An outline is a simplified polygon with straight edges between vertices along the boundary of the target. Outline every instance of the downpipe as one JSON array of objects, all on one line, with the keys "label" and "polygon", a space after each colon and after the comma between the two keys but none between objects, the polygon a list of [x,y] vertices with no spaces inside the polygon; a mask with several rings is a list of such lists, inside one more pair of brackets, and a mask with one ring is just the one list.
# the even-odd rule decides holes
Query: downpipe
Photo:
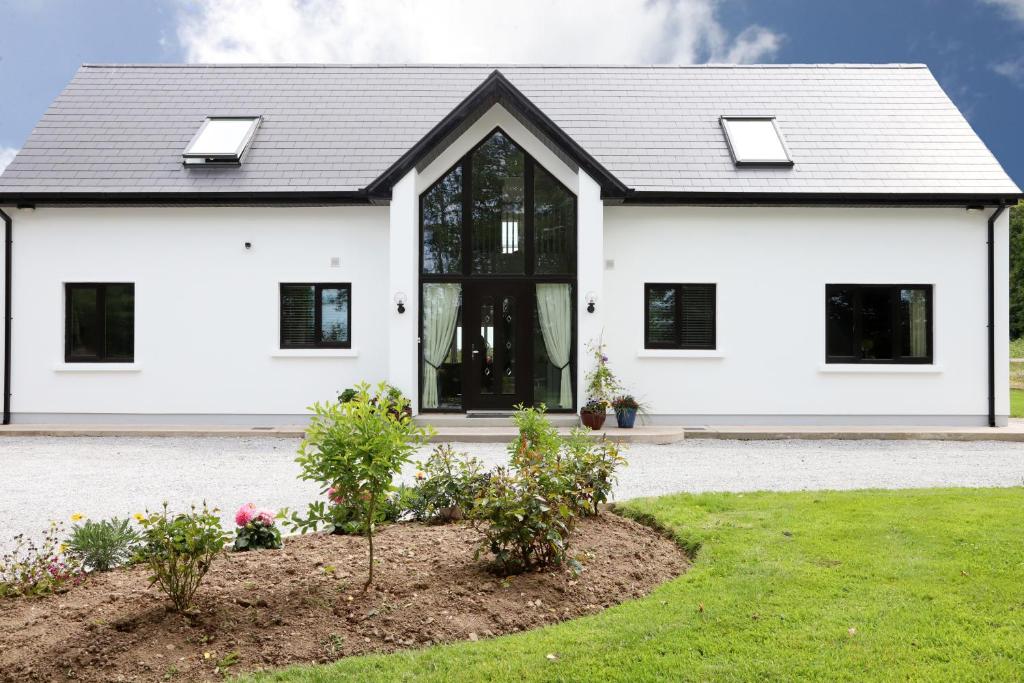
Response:
[{"label": "downpipe", "polygon": [[995,223],[1008,206],[1002,202],[990,216],[987,223],[987,281],[988,353],[988,423],[990,427],[996,427],[995,388],[996,383],[995,364],[995,272],[995,247],[994,243],[995,229]]},{"label": "downpipe", "polygon": [[0,209],[0,217],[3,221],[5,226],[4,287],[4,353],[3,376],[3,412],[2,425],[9,425],[11,421],[11,372],[12,362],[11,357],[12,317],[12,263],[13,221],[10,215]]}]

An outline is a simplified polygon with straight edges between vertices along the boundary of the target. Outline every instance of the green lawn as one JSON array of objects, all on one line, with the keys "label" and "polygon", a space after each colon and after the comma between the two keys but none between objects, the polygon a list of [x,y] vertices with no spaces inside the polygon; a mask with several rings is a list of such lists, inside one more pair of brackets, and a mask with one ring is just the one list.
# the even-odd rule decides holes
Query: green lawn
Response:
[{"label": "green lawn", "polygon": [[1024,390],[1018,389],[1010,389],[1010,411],[1011,417],[1024,417]]},{"label": "green lawn", "polygon": [[525,634],[385,656],[351,658],[326,667],[298,668],[259,677],[259,681],[412,680],[452,681],[703,680],[1019,680],[1024,670],[1024,536],[1021,532],[1024,489],[1001,489],[679,495],[629,502],[629,513],[649,516],[672,531],[686,547],[699,548],[692,571],[643,598],[596,615]]}]

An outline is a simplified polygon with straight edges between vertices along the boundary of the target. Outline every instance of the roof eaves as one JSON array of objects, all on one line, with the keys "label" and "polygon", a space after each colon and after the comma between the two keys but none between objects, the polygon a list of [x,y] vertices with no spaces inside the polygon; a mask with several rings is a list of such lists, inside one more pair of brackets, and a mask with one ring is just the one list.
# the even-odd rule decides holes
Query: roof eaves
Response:
[{"label": "roof eaves", "polygon": [[371,183],[366,188],[366,193],[372,198],[389,198],[392,187],[410,170],[414,167],[465,120],[498,102],[510,107],[536,127],[583,169],[596,180],[602,189],[602,197],[624,198],[630,189],[586,151],[508,80],[499,70],[495,69],[492,73],[412,147]]}]

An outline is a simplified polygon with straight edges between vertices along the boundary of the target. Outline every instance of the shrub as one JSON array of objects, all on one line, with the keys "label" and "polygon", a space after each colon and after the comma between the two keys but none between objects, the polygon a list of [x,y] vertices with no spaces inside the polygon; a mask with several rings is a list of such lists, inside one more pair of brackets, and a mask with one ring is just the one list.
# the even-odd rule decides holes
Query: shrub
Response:
[{"label": "shrub", "polygon": [[192,506],[191,512],[171,515],[165,502],[162,512],[148,513],[137,517],[142,528],[143,544],[139,552],[140,559],[148,565],[151,571],[150,586],[157,585],[170,599],[176,610],[184,612],[191,607],[196,593],[217,554],[221,552],[230,537],[222,528],[218,517],[204,505],[200,511]]},{"label": "shrub", "polygon": [[614,411],[618,412],[622,410],[640,410],[640,403],[631,394],[617,396],[611,400],[611,405]]},{"label": "shrub", "polygon": [[[409,399],[405,397],[402,391],[392,385],[385,383],[379,385],[391,406],[390,413],[392,417],[398,418],[403,417],[412,417],[411,405]],[[355,387],[349,387],[338,394],[338,402],[343,403],[347,403],[356,399],[359,395],[359,390],[360,384]]]},{"label": "shrub", "polygon": [[79,560],[84,567],[97,571],[106,571],[131,561],[139,542],[139,535],[127,519],[112,518],[108,520],[95,521],[87,520],[83,524],[73,526],[67,544],[69,554]]},{"label": "shrub", "polygon": [[280,549],[282,545],[280,532],[276,526],[274,512],[267,510],[259,509],[252,503],[246,503],[236,513],[235,519],[237,528],[235,541],[233,546],[235,551],[243,551],[261,549]]},{"label": "shrub", "polygon": [[52,522],[39,543],[25,537],[20,534],[14,537],[14,548],[0,558],[0,597],[27,596],[40,596],[63,591],[70,585],[77,584],[81,579],[82,575],[78,561],[73,557],[66,557],[62,559],[63,549],[59,539],[62,535],[63,526],[56,522]]},{"label": "shrub", "polygon": [[570,502],[577,512],[583,515],[598,515],[598,507],[609,499],[612,489],[617,480],[615,473],[618,468],[626,464],[626,460],[617,444],[606,439],[594,440],[587,430],[573,429],[570,435],[565,441],[563,461],[565,471],[571,482]]},{"label": "shrub", "polygon": [[417,462],[416,484],[409,501],[408,506],[414,518],[421,521],[438,522],[456,521],[468,516],[477,494],[486,483],[488,475],[484,472],[480,461],[463,453],[456,453],[449,443],[436,446],[426,462]]},{"label": "shrub", "polygon": [[509,445],[509,467],[495,470],[478,496],[473,509],[473,520],[483,526],[484,540],[476,552],[477,558],[484,550],[493,553],[499,566],[507,572],[561,564],[566,561],[568,541],[578,515],[596,514],[598,505],[607,500],[615,480],[615,469],[625,463],[617,445],[606,440],[595,441],[586,430],[574,429],[568,438],[562,438],[546,418],[543,406],[528,409],[518,406],[514,419],[519,431],[519,438]]},{"label": "shrub", "polygon": [[305,517],[283,511],[283,517],[290,520],[292,526],[304,532],[322,525],[335,527],[342,515],[346,524],[356,523],[368,538],[369,570],[365,589],[373,582],[373,529],[386,507],[386,495],[394,489],[393,480],[419,444],[424,443],[430,432],[414,423],[409,415],[407,401],[396,397],[387,384],[381,383],[373,394],[367,384],[358,384],[356,396],[350,402],[315,404],[311,409],[314,413],[299,451],[300,478],[321,483],[323,493],[330,491],[331,505],[318,501],[309,505]]}]

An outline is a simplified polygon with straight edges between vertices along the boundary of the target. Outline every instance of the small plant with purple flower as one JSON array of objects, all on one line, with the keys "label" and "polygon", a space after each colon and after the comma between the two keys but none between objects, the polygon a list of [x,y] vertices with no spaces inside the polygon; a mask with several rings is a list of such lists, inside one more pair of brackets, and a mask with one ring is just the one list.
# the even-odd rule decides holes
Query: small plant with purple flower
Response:
[{"label": "small plant with purple flower", "polygon": [[30,596],[36,597],[64,591],[80,582],[83,576],[79,562],[75,558],[66,556],[64,544],[59,540],[63,535],[63,525],[52,521],[41,541],[37,542],[20,534],[14,537],[14,548],[0,558],[0,597]]},{"label": "small plant with purple flower", "polygon": [[282,547],[282,542],[280,532],[276,525],[274,512],[269,510],[257,508],[255,504],[250,502],[240,507],[235,516],[235,520],[237,528],[233,547],[235,551],[244,551],[262,549],[278,549]]}]

